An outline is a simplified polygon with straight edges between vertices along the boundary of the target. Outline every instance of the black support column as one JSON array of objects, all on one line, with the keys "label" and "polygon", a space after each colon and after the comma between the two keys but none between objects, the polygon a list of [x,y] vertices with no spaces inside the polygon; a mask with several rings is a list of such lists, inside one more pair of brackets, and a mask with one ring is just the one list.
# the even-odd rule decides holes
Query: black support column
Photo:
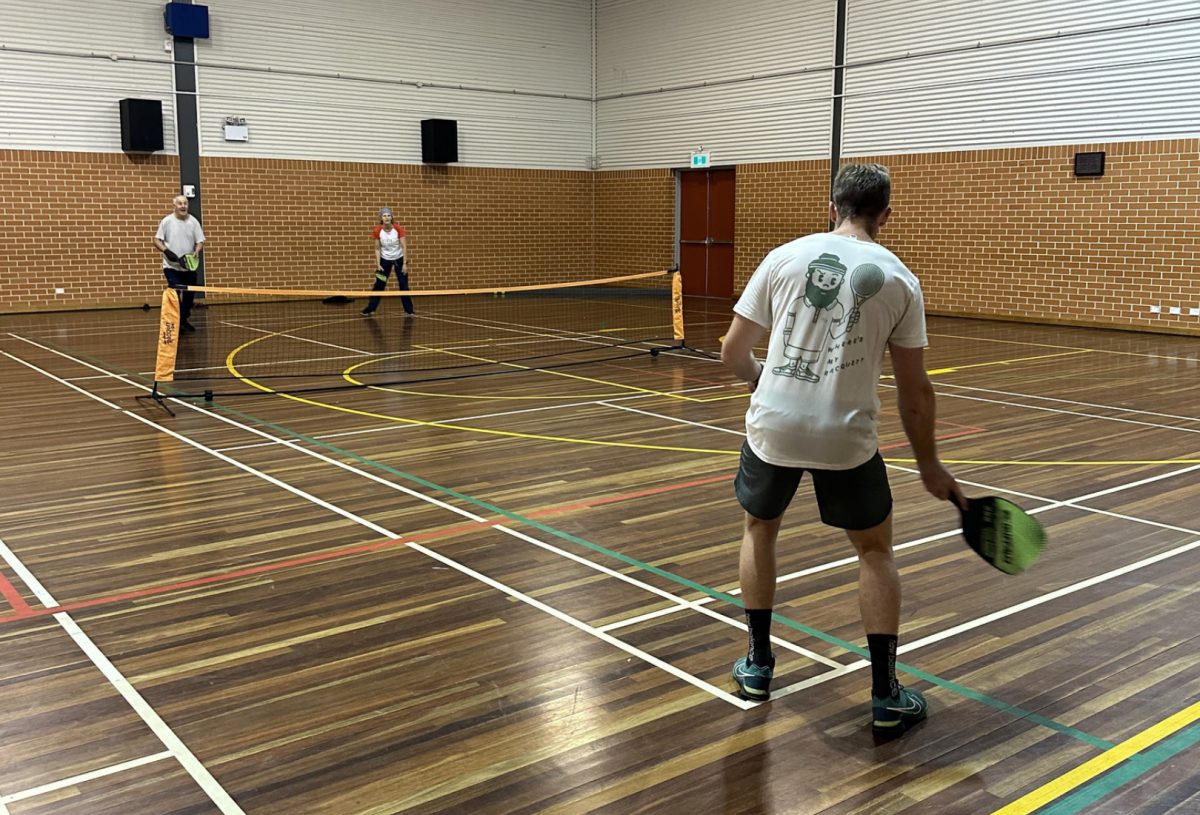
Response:
[{"label": "black support column", "polygon": [[[189,212],[202,222],[202,188],[200,174],[197,85],[195,59],[196,49],[194,39],[189,37],[174,37],[175,104],[176,116],[176,139],[179,156],[180,176],[180,195],[187,185],[194,186],[195,196],[189,199]],[[204,263],[202,254],[198,278],[200,284],[204,284]],[[193,0],[176,0],[190,4]]]},{"label": "black support column", "polygon": [[845,80],[846,38],[848,0],[836,0],[836,17],[831,132],[830,179],[830,190],[838,171],[841,158],[843,115],[843,97]]}]

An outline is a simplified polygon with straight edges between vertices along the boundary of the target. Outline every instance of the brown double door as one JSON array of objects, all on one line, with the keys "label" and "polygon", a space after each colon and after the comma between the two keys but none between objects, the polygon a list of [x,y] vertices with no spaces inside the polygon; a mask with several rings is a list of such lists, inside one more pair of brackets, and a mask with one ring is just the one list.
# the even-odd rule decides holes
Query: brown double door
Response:
[{"label": "brown double door", "polygon": [[679,256],[684,294],[732,298],[734,275],[735,173],[733,169],[682,171],[680,187],[680,235]]}]

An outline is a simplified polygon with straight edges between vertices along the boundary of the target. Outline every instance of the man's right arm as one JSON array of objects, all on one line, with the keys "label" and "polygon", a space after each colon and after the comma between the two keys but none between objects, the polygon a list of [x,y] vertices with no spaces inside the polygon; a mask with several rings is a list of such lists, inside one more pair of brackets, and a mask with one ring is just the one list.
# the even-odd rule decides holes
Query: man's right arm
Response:
[{"label": "man's right arm", "polygon": [[906,435],[911,445],[924,486],[929,493],[942,500],[952,498],[961,506],[965,506],[965,499],[955,479],[938,457],[935,434],[936,414],[936,397],[924,366],[924,348],[908,348],[889,343],[898,394],[899,410]]}]

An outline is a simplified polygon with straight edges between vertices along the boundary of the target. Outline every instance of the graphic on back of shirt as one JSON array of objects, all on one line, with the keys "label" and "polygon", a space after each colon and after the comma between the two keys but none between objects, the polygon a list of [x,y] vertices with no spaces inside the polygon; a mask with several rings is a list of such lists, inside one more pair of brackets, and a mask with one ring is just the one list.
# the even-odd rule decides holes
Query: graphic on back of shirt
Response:
[{"label": "graphic on back of shirt", "polygon": [[[876,264],[862,264],[849,273],[849,285],[854,305],[848,310],[840,300],[843,285],[847,280],[847,268],[836,254],[824,253],[808,264],[804,294],[789,305],[783,330],[785,363],[771,369],[774,375],[794,378],[810,382],[820,382],[820,361],[832,341],[844,338],[859,320],[861,305],[883,287],[884,273]],[[853,341],[848,340],[837,347],[843,347]]]}]

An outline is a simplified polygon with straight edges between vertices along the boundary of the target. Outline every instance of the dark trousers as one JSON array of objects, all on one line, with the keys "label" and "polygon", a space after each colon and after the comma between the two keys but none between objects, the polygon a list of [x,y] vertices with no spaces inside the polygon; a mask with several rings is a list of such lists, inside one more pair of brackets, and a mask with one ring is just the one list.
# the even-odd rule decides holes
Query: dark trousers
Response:
[{"label": "dark trousers", "polygon": [[[164,266],[163,271],[167,284],[174,287],[182,285],[191,286],[197,285],[198,271],[178,270]],[[195,296],[193,291],[180,292],[180,316],[181,324],[188,322]]]},{"label": "dark trousers", "polygon": [[[373,291],[383,291],[386,287],[387,280],[394,268],[398,288],[402,291],[410,291],[407,274],[403,272],[404,258],[402,257],[395,260],[381,259],[381,266],[382,274],[377,273],[375,282],[372,288]],[[405,312],[410,314],[415,313],[411,297],[400,297]],[[377,309],[382,298],[378,297],[371,297],[365,310],[372,313]]]}]

